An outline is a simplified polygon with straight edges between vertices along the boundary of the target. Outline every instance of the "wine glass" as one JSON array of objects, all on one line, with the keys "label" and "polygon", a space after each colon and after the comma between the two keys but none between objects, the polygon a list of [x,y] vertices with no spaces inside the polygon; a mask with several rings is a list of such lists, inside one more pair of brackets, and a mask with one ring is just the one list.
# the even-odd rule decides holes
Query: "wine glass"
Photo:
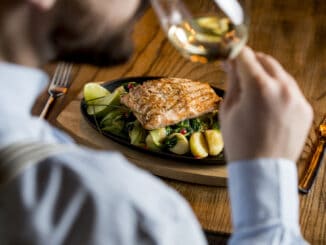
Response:
[{"label": "wine glass", "polygon": [[248,36],[248,20],[245,7],[248,7],[245,0],[151,0],[151,4],[159,19],[162,27],[166,33],[170,41],[181,53],[185,57],[194,62],[206,63],[212,61],[231,59],[235,57],[246,43]]}]

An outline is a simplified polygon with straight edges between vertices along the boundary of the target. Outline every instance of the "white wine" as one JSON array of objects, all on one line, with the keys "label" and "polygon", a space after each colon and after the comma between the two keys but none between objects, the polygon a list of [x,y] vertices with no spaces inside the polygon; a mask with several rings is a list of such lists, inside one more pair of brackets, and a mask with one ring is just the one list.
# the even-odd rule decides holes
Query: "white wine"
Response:
[{"label": "white wine", "polygon": [[213,61],[235,57],[247,41],[247,29],[245,25],[235,25],[227,18],[221,18],[214,16],[204,17],[200,17],[195,19],[184,21],[177,25],[172,25],[168,31],[168,37],[173,44],[182,54],[184,56],[194,62],[208,63],[206,62]]}]

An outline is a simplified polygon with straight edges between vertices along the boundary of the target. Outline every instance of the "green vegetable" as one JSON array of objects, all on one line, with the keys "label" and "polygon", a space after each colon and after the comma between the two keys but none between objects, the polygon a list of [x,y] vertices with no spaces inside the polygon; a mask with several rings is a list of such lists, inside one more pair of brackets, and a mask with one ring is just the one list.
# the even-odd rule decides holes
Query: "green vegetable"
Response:
[{"label": "green vegetable", "polygon": [[179,133],[183,131],[184,131],[188,132],[185,134],[186,136],[191,135],[192,131],[193,132],[192,126],[191,128],[190,120],[188,119],[185,120],[180,122],[176,124],[171,126],[171,130],[172,129],[170,133]]},{"label": "green vegetable", "polygon": [[115,109],[110,111],[106,114],[106,116],[101,120],[100,125],[100,127],[102,131],[109,132],[120,136],[124,136],[123,131],[125,124],[125,122],[123,118],[124,112],[124,110],[120,109]]},{"label": "green vegetable", "polygon": [[194,118],[196,119],[191,119],[190,122],[191,127],[193,131],[193,132],[197,132],[202,130],[203,126],[203,122],[198,118]]},{"label": "green vegetable", "polygon": [[164,142],[164,148],[168,149],[172,148],[176,145],[178,140],[176,136],[172,136],[174,137],[167,137]]},{"label": "green vegetable", "polygon": [[173,130],[174,129],[170,126],[166,126],[165,128],[167,136],[168,135],[172,134]]},{"label": "green vegetable", "polygon": [[143,144],[145,140],[146,135],[146,131],[141,125],[139,122],[140,121],[135,121],[132,128],[129,132],[129,136],[131,144],[134,145],[138,146]]},{"label": "green vegetable", "polygon": [[120,120],[122,117],[123,113],[122,111],[118,109],[114,109],[114,110],[109,111],[105,117],[101,120],[100,125],[102,127],[109,126],[114,122],[112,121]]},{"label": "green vegetable", "polygon": [[220,128],[219,122],[218,121],[214,121],[212,125],[211,129],[219,130]]},{"label": "green vegetable", "polygon": [[218,118],[218,111],[214,111],[212,114],[213,118],[213,123],[211,127],[212,129],[216,129],[219,130],[220,128],[220,126]]},{"label": "green vegetable", "polygon": [[218,111],[213,111],[213,112],[206,114],[198,118],[201,122],[201,131],[208,129],[219,129],[218,118]]},{"label": "green vegetable", "polygon": [[124,136],[121,133],[124,126],[124,124],[123,120],[114,120],[111,124],[100,129],[103,131],[108,132],[109,132],[116,135],[120,136]]},{"label": "green vegetable", "polygon": [[200,119],[198,118],[194,118],[196,119],[187,119],[174,125],[173,125],[166,127],[167,135],[169,135],[175,133],[181,133],[187,137],[190,137],[192,133],[200,131],[202,131],[206,128],[206,124]]},{"label": "green vegetable", "polygon": [[97,117],[102,117],[106,115],[109,111],[120,106],[120,98],[121,94],[125,92],[125,91],[122,85],[114,90],[114,92],[105,96],[94,100],[93,99],[91,103],[89,103],[87,108],[87,112],[89,115],[93,115]]}]

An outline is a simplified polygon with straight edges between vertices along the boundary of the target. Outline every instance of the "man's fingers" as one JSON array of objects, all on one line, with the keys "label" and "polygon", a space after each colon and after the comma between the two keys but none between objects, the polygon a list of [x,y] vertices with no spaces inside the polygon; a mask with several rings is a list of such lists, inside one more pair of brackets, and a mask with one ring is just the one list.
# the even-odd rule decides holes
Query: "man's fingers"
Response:
[{"label": "man's fingers", "polygon": [[258,60],[262,65],[268,74],[274,78],[274,81],[278,81],[284,85],[289,87],[291,89],[296,90],[300,90],[294,78],[289,74],[285,70],[277,60],[276,60],[272,57],[263,53],[256,53],[256,56]]},{"label": "man's fingers", "polygon": [[256,52],[256,57],[260,63],[261,63],[264,68],[271,76],[276,78],[281,77],[279,76],[285,73],[285,72],[282,66],[274,59],[270,56],[266,54],[260,52]]},{"label": "man's fingers", "polygon": [[223,106],[223,110],[228,110],[239,98],[240,94],[240,90],[239,83],[236,72],[235,65],[236,65],[234,61],[229,61],[229,62],[225,64],[226,68],[227,76],[228,76],[227,87],[226,95],[224,97]]},{"label": "man's fingers", "polygon": [[237,74],[239,78],[240,82],[240,86],[244,88],[246,91],[246,88],[250,88],[252,89],[256,87],[260,87],[271,78],[257,59],[255,54],[250,48],[246,47],[245,46],[239,55],[236,59]]},{"label": "man's fingers", "polygon": [[256,57],[263,67],[268,74],[273,77],[280,80],[284,80],[287,79],[288,75],[287,73],[281,65],[280,63],[270,56],[263,53],[256,53]]}]

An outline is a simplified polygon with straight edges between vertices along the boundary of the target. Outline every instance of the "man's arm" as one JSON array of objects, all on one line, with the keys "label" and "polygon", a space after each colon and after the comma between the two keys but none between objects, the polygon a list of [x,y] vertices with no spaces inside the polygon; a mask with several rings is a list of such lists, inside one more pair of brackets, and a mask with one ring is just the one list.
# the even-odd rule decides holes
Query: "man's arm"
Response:
[{"label": "man's arm", "polygon": [[229,181],[229,190],[232,207],[232,216],[234,232],[229,244],[305,244],[300,232],[298,212],[299,202],[297,192],[297,170],[294,162],[284,159],[270,159],[263,158],[259,159],[237,162],[233,162],[228,165]]},{"label": "man's arm", "polygon": [[204,236],[197,221],[189,206],[177,193],[149,174],[133,166],[117,153],[97,151],[76,147],[75,151],[49,158],[28,169],[20,176],[8,184],[0,193],[0,208],[6,212],[0,212],[0,238],[1,244],[93,244],[99,245],[114,244],[167,244],[171,245],[184,244],[206,244]]},{"label": "man's arm", "polygon": [[[255,53],[250,48],[244,48],[240,55],[226,66],[228,74],[228,90],[220,113],[221,127],[225,143],[225,149],[228,162],[229,182],[229,189],[232,207],[232,216],[234,228],[234,233],[230,242],[236,244],[297,244],[304,243],[299,227],[298,210],[299,204],[297,186],[297,178],[295,162],[298,158],[302,149],[312,121],[312,109],[302,94],[295,81],[281,66],[276,60],[269,56]],[[295,127],[291,126],[295,123]]]}]

